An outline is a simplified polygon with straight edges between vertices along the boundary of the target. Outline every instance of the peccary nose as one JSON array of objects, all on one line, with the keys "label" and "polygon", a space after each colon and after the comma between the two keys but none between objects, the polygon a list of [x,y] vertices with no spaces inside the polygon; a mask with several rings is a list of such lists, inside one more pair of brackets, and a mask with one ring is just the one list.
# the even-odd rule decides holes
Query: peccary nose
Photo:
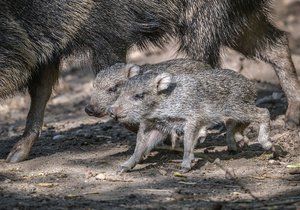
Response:
[{"label": "peccary nose", "polygon": [[92,106],[91,105],[87,105],[85,108],[85,112],[90,116],[94,116],[94,110]]},{"label": "peccary nose", "polygon": [[111,107],[110,106],[107,110],[107,111],[110,116],[110,117],[115,118],[116,118],[115,108]]}]

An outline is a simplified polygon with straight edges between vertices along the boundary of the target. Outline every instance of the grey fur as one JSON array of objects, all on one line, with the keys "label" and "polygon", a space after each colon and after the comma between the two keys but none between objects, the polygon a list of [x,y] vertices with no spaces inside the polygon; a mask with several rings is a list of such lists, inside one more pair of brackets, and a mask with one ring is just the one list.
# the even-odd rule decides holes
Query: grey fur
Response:
[{"label": "grey fur", "polygon": [[191,162],[194,156],[193,149],[199,136],[204,137],[206,127],[216,123],[225,122],[228,131],[227,136],[227,140],[229,147],[233,144],[235,144],[234,137],[238,132],[242,133],[245,126],[252,122],[256,122],[260,123],[259,137],[258,140],[264,149],[268,150],[272,148],[272,144],[269,140],[269,124],[270,118],[268,110],[256,107],[255,105],[256,91],[255,84],[232,70],[210,69],[205,69],[192,74],[187,73],[173,75],[169,73],[160,73],[152,72],[142,75],[134,77],[127,82],[116,102],[112,105],[110,109],[113,114],[122,123],[141,122],[135,151],[131,158],[121,166],[121,170],[125,171],[134,167],[141,159],[145,155],[168,134],[172,134],[173,130],[184,133],[184,154],[182,168],[188,170],[191,168]]},{"label": "grey fur", "polygon": [[188,73],[196,73],[200,70],[206,69],[210,69],[210,66],[199,61],[188,59],[176,59],[167,61],[157,64],[149,65],[145,65],[141,66],[133,64],[118,63],[106,68],[101,70],[97,75],[93,85],[94,86],[90,101],[86,108],[86,112],[90,115],[98,117],[102,117],[107,115],[107,108],[113,104],[119,95],[120,90],[123,86],[127,80],[135,76],[140,75],[151,72],[161,73],[166,72],[178,74],[183,72]]},{"label": "grey fur", "polygon": [[[269,18],[270,0],[166,0],[162,1],[152,0],[71,0],[67,1],[55,0],[50,1],[34,0],[1,0],[0,7],[0,98],[5,98],[20,90],[27,89],[31,92],[31,109],[28,115],[25,131],[19,142],[12,150],[7,161],[12,162],[18,162],[27,158],[31,147],[37,138],[42,126],[44,109],[57,77],[60,58],[74,51],[80,52],[89,50],[93,61],[93,70],[98,70],[118,62],[125,62],[127,50],[134,44],[145,48],[148,43],[161,46],[167,42],[171,36],[179,40],[180,50],[185,52],[188,57],[208,63],[214,67],[218,66],[220,46],[225,45],[235,49],[251,58],[257,58],[269,63],[274,67],[288,100],[287,121],[299,125],[300,113],[300,87],[290,55],[286,34],[273,26]],[[34,95],[43,95],[46,97],[38,97]]]}]

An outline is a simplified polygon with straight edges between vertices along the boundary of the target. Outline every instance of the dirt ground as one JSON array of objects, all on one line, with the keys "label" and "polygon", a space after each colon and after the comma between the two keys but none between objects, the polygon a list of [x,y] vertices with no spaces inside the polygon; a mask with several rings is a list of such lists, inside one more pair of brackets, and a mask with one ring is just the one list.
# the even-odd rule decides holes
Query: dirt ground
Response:
[{"label": "dirt ground", "polygon": [[[64,71],[55,92],[48,105],[45,116],[45,124],[39,141],[35,144],[28,160],[17,164],[8,164],[4,160],[23,130],[29,102],[28,96],[20,95],[5,101],[0,107],[0,209],[121,209],[125,208],[174,209],[300,209],[300,168],[290,168],[300,161],[300,129],[286,129],[283,121],[287,103],[274,75],[265,73],[266,77],[248,74],[246,69],[263,70],[270,68],[265,65],[246,60],[241,56],[232,51],[224,57],[224,66],[229,66],[254,79],[261,79],[257,83],[260,105],[269,109],[272,116],[271,140],[287,152],[281,157],[273,159],[271,154],[264,151],[256,141],[257,135],[257,126],[253,125],[248,128],[249,145],[237,154],[229,154],[226,150],[224,136],[225,132],[220,125],[212,130],[206,142],[196,147],[197,161],[192,171],[185,174],[178,173],[182,154],[181,150],[171,151],[168,145],[161,145],[130,173],[119,175],[115,173],[118,165],[127,159],[133,152],[136,135],[128,131],[115,122],[88,117],[83,110],[88,101],[92,85],[92,74],[85,71],[73,70]],[[291,47],[296,67],[300,71],[300,1],[285,0],[278,3],[278,25],[291,33]],[[157,56],[167,58],[170,54]],[[150,61],[157,60],[151,56]],[[139,53],[140,58],[146,55]]]}]

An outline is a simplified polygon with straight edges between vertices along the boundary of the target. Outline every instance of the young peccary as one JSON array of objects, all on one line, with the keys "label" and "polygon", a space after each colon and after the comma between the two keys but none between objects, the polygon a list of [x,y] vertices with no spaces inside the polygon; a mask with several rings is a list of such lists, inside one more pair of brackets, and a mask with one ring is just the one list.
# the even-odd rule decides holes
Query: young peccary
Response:
[{"label": "young peccary", "polygon": [[169,73],[149,73],[130,79],[123,88],[120,95],[115,103],[110,107],[109,112],[121,122],[140,122],[140,126],[137,137],[136,147],[133,155],[126,162],[122,164],[120,170],[121,172],[129,170],[135,166],[140,161],[142,157],[148,154],[154,146],[168,134],[175,130],[184,133],[184,154],[183,161],[181,166],[184,171],[190,170],[192,166],[191,163],[194,158],[193,150],[199,136],[203,137],[207,126],[220,122],[224,122],[228,130],[227,132],[228,138],[233,138],[234,135],[240,132],[251,122],[255,122],[260,123],[258,141],[266,151],[272,148],[272,144],[269,140],[270,118],[269,113],[267,109],[259,108],[255,106],[255,85],[244,77],[230,70],[223,70],[215,69],[200,71],[196,76],[192,74],[183,74],[173,75]]},{"label": "young peccary", "polygon": [[[175,59],[152,65],[145,65],[141,66],[132,64],[118,63],[100,71],[97,76],[94,82],[94,88],[91,97],[90,103],[86,106],[85,110],[88,115],[98,117],[100,118],[109,114],[107,110],[117,99],[123,86],[127,80],[135,76],[147,73],[161,73],[165,72],[174,74],[187,73],[195,76],[199,75],[199,71],[207,70],[211,69],[211,67],[201,62],[189,59]],[[249,87],[248,83],[242,83],[238,86],[241,90],[239,96],[254,101],[256,96],[255,94],[249,94],[249,91],[244,91],[250,88]],[[138,131],[140,120],[139,122],[140,117],[136,117],[133,121],[122,123],[126,128],[134,132]],[[228,147],[228,151],[235,152],[238,150],[236,143],[231,135],[231,132],[227,132],[226,140]],[[172,148],[175,147],[178,136],[176,132],[171,133]],[[201,74],[202,79],[204,77],[208,79],[217,79],[209,74],[203,75],[209,71],[206,71]],[[227,122],[226,127],[228,131],[233,129],[231,124]],[[232,78],[224,76],[217,78],[223,80]],[[226,88],[236,88],[235,86],[231,87],[230,85]],[[239,135],[239,140],[244,138],[240,135]]]},{"label": "young peccary", "polygon": [[289,105],[286,115],[288,123],[299,124],[300,114],[300,87],[291,58],[286,35],[272,24],[269,17],[270,0],[166,0],[162,1],[152,0],[97,0],[75,0],[69,1],[53,0],[49,1],[33,0],[1,0],[0,9],[0,98],[4,98],[20,90],[28,88],[31,99],[31,104],[24,133],[19,141],[12,149],[7,159],[8,162],[18,162],[27,158],[31,148],[41,131],[43,120],[44,110],[58,76],[60,58],[74,51],[80,52],[90,50],[94,69],[100,69],[118,62],[126,62],[126,52],[134,43],[140,47],[146,47],[148,43],[160,46],[169,41],[170,37],[177,38],[180,48],[188,57],[205,62],[214,67],[218,66],[220,46],[224,45],[232,48],[251,58],[257,58],[269,63],[273,66],[278,76],[283,89],[287,96]]},{"label": "young peccary", "polygon": [[118,63],[106,68],[102,69],[97,75],[93,85],[94,86],[93,91],[91,95],[91,99],[85,110],[88,115],[98,117],[103,117],[107,115],[107,108],[113,104],[116,100],[119,95],[120,90],[128,79],[141,74],[152,72],[160,73],[165,72],[177,74],[180,73],[188,73],[195,74],[200,70],[211,68],[210,66],[199,61],[188,59],[175,59],[156,64],[149,65],[149,64],[140,66],[133,64]]},{"label": "young peccary", "polygon": [[[192,74],[194,73],[196,74],[199,70],[210,69],[210,66],[199,61],[188,59],[175,59],[156,64],[139,66],[139,65],[132,64],[118,63],[111,66],[102,70],[98,73],[93,85],[94,87],[89,104],[86,106],[85,110],[88,115],[93,116],[100,118],[105,116],[109,114],[107,110],[117,99],[123,86],[127,80],[135,76],[140,75],[151,72],[159,73],[166,72],[177,74],[183,72]],[[135,122],[131,122],[123,123],[124,126],[131,131],[137,132],[139,127],[139,121]],[[172,148],[175,148],[176,144],[176,141],[178,137],[175,132],[170,136],[172,143]],[[237,151],[236,144],[231,143],[229,147],[229,151]]]}]

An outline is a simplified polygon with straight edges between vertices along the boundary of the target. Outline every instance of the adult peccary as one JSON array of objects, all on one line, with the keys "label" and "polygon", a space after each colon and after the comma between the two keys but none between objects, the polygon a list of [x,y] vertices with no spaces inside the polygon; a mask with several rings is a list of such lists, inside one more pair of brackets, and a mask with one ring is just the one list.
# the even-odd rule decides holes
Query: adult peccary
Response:
[{"label": "adult peccary", "polygon": [[285,33],[275,28],[269,19],[270,0],[167,0],[163,1],[151,0],[113,0],[109,1],[101,0],[76,0],[64,1],[54,0],[50,1],[32,0],[1,0],[0,9],[0,97],[5,98],[19,90],[28,88],[31,98],[31,104],[24,133],[18,143],[14,146],[7,159],[8,162],[18,162],[26,159],[34,142],[39,136],[43,121],[44,109],[57,79],[59,62],[61,57],[73,51],[79,51],[89,49],[93,58],[93,69],[99,69],[117,62],[125,62],[127,49],[134,44],[145,48],[149,42],[160,47],[171,37],[179,39],[180,50],[186,53],[188,57],[206,62],[213,66],[217,66],[219,62],[219,51],[221,45],[229,46],[249,57],[260,59],[273,65],[288,100],[287,121],[299,125],[300,101],[300,87],[291,58]]},{"label": "adult peccary", "polygon": [[199,136],[205,137],[206,133],[206,128],[216,123],[223,122],[227,125],[227,139],[233,139],[237,134],[240,135],[246,127],[252,122],[260,123],[258,141],[265,150],[274,149],[269,139],[270,125],[270,118],[268,110],[263,108],[259,108],[255,106],[255,95],[256,89],[253,83],[237,73],[231,70],[210,69],[208,70],[199,71],[198,75],[190,74],[184,74],[174,75],[167,73],[150,73],[132,78],[126,84],[117,100],[108,110],[115,118],[124,123],[136,122],[140,122],[136,146],[134,153],[126,162],[121,165],[120,171],[123,172],[129,170],[139,163],[143,156],[147,155],[153,148],[153,147],[168,135],[175,131],[184,135],[184,155],[181,167],[185,171],[191,170],[192,162],[194,158],[193,150]]}]

